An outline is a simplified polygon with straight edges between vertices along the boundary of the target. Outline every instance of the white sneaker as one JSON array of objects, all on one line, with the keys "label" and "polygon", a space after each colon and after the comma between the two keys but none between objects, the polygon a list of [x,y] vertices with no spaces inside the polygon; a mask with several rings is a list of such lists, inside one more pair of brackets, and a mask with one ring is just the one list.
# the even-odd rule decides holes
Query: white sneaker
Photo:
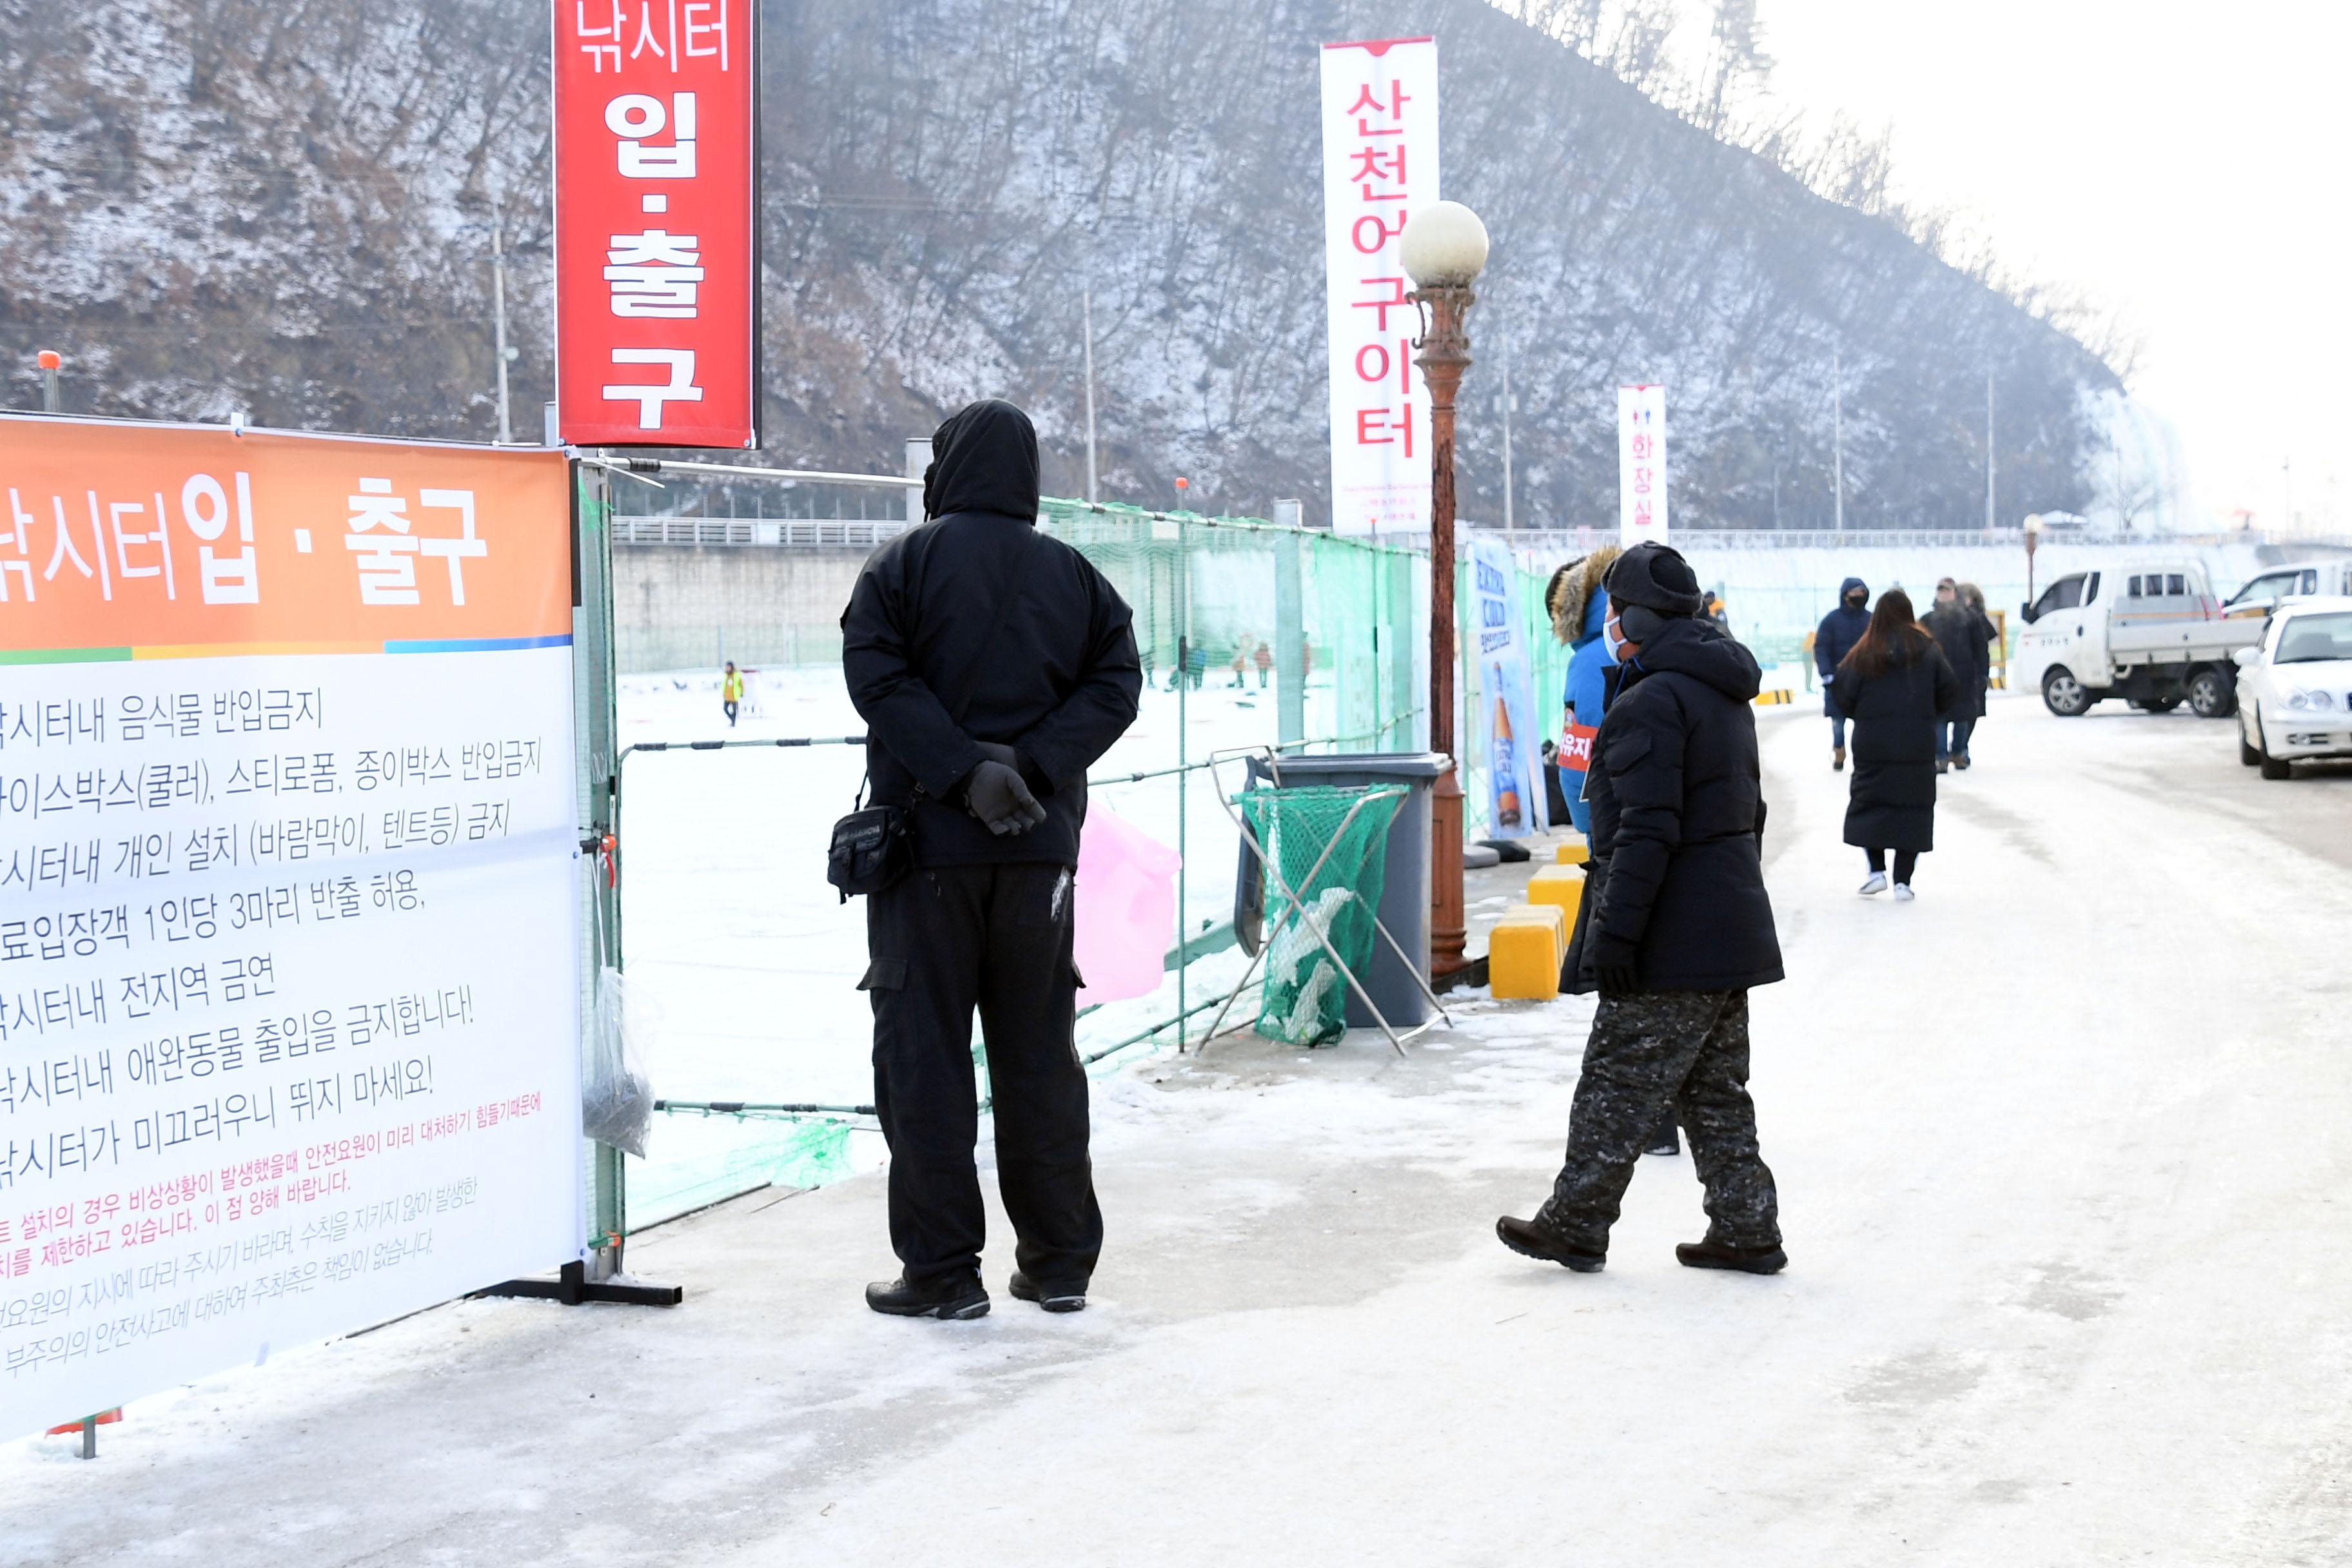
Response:
[{"label": "white sneaker", "polygon": [[1874,895],[1886,890],[1889,884],[1885,873],[1873,871],[1860,888],[1858,892],[1864,896]]},{"label": "white sneaker", "polygon": [[1909,885],[1898,883],[1894,885],[1893,890],[1895,901],[1913,901],[1916,896]]}]

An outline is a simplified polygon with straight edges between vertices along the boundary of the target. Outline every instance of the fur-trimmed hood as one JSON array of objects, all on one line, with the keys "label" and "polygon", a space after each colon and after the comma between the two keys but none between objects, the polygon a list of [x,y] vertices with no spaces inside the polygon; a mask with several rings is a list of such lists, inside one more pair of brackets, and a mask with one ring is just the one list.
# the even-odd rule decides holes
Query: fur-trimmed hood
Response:
[{"label": "fur-trimmed hood", "polygon": [[1622,552],[1618,545],[1606,545],[1559,569],[1549,584],[1545,599],[1559,642],[1573,647],[1598,632],[1586,627],[1587,616],[1599,598],[1601,580]]}]

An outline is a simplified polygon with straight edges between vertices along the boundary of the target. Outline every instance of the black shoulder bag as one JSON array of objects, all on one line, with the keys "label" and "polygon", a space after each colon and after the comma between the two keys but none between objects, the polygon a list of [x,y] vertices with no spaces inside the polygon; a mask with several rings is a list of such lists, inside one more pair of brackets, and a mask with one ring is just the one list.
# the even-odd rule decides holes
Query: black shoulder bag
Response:
[{"label": "black shoulder bag", "polygon": [[[861,784],[853,811],[836,821],[829,846],[827,880],[838,889],[844,904],[852,895],[873,895],[896,884],[914,869],[911,810],[906,806],[864,804],[871,774]],[[964,670],[960,692],[949,711],[950,719],[960,726],[1013,600],[1017,597],[1022,576],[1036,536],[1034,531],[1018,551],[979,652]]]}]

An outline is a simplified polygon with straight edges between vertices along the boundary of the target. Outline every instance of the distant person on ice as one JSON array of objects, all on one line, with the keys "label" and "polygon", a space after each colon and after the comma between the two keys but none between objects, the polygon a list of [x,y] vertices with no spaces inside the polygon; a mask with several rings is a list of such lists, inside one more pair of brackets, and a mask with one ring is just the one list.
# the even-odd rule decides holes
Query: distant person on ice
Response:
[{"label": "distant person on ice", "polygon": [[1685,1266],[1771,1273],[1784,1267],[1773,1178],[1760,1157],[1748,1080],[1748,988],[1784,977],[1759,857],[1765,818],[1752,704],[1761,676],[1753,655],[1700,611],[1703,601],[1694,572],[1673,548],[1646,542],[1627,551],[1608,573],[1609,636],[1619,664],[1586,786],[1592,821],[1589,880],[1562,975],[1566,990],[1601,993],[1575,1096],[1565,1160],[1549,1196],[1531,1218],[1501,1217],[1496,1235],[1511,1250],[1586,1273],[1601,1269],[1623,1193],[1661,1108],[1672,1104],[1690,1142],[1710,1224],[1703,1240],[1675,1247]]},{"label": "distant person on ice", "polygon": [[722,707],[730,728],[735,727],[744,689],[743,678],[733,662],[730,661],[726,664],[722,678]]},{"label": "distant person on ice", "polygon": [[1895,901],[1910,901],[1916,856],[1931,850],[1937,791],[1938,721],[1958,700],[1960,686],[1934,637],[1917,622],[1908,595],[1897,587],[1881,595],[1866,632],[1840,666],[1837,688],[1854,723],[1854,765],[1843,842],[1865,851],[1870,874],[1858,890],[1867,897],[1888,889],[1890,870]]},{"label": "distant person on ice", "polygon": [[985,1215],[974,1160],[977,1112],[971,1028],[976,1006],[982,1021],[993,1106],[1000,1190],[1017,1238],[1011,1294],[1056,1312],[1080,1310],[1104,1234],[1091,1176],[1087,1083],[1074,1046],[1073,882],[1087,803],[1086,773],[1135,720],[1142,679],[1129,605],[1083,555],[1038,531],[1039,455],[1032,422],[1012,404],[992,400],[966,406],[939,427],[923,494],[928,521],[877,549],[861,572],[842,620],[847,691],[868,727],[867,765],[876,802],[910,807],[916,871],[868,900],[869,966],[863,980],[875,1016],[876,1109],[889,1148],[888,1222],[902,1276],[867,1288],[866,1301],[878,1313],[975,1319],[991,1306],[979,1269]]},{"label": "distant person on ice", "polygon": [[1840,605],[1822,619],[1815,633],[1814,651],[1817,671],[1822,681],[1824,712],[1832,724],[1833,771],[1843,770],[1847,760],[1846,726],[1849,710],[1842,704],[1835,684],[1838,668],[1869,625],[1868,589],[1861,578],[1848,576],[1840,588]]}]

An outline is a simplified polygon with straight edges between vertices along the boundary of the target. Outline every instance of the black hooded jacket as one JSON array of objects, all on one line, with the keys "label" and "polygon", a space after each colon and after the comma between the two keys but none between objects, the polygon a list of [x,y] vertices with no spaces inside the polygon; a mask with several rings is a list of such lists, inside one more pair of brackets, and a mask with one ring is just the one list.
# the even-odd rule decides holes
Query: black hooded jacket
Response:
[{"label": "black hooded jacket", "polygon": [[1563,975],[1564,988],[1580,994],[1594,990],[1596,968],[1631,961],[1643,991],[1727,992],[1780,980],[1784,975],[1759,855],[1765,816],[1752,701],[1760,688],[1760,671],[1750,652],[1711,619],[1671,617],[1614,676],[1617,683],[1596,742],[1585,794],[1591,809],[1591,865]]},{"label": "black hooded jacket", "polygon": [[[868,726],[867,762],[875,801],[912,807],[916,861],[924,866],[1038,862],[1075,865],[1087,802],[1086,772],[1134,721],[1142,680],[1129,609],[1108,582],[1072,547],[1036,531],[1040,471],[1034,427],[1016,406],[994,400],[968,405],[939,427],[923,494],[929,520],[882,546],[866,562],[842,617],[845,675],[851,700]],[[1048,820],[1027,833],[996,837],[961,804],[961,785],[982,759],[977,742],[1012,745]]]}]

